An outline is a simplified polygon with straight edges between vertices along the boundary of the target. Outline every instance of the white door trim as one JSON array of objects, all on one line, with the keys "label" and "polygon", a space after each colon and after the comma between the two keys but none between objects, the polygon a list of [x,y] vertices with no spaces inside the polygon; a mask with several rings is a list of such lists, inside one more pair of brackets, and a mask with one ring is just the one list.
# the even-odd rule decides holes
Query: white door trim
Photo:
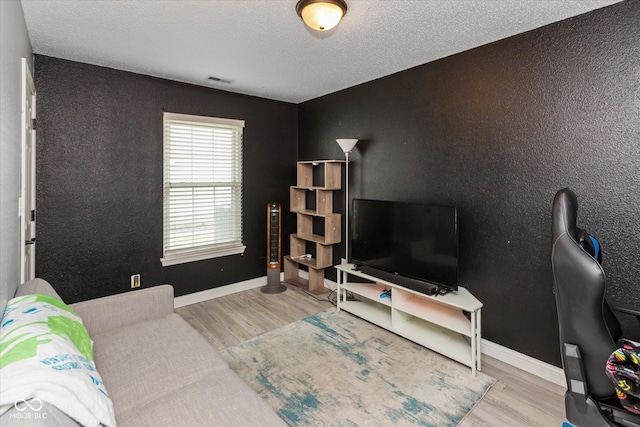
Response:
[{"label": "white door trim", "polygon": [[32,216],[32,210],[35,214],[36,193],[35,188],[36,183],[35,158],[36,131],[33,127],[33,122],[36,116],[36,91],[32,75],[26,59],[22,57],[21,62],[21,167],[20,196],[18,204],[20,227],[20,282],[22,283],[33,278],[35,274],[35,216]]}]

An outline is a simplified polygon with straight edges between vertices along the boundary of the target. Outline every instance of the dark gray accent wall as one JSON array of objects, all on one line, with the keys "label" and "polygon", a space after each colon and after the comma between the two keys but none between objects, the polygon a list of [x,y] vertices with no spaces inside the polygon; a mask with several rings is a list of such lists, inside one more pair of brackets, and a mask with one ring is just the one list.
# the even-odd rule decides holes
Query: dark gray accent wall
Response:
[{"label": "dark gray accent wall", "polygon": [[[247,96],[69,61],[37,55],[35,79],[38,90],[37,201],[37,262],[36,275],[50,281],[66,302],[73,302],[128,291],[132,274],[141,273],[142,288],[170,282],[178,296],[266,275],[266,206],[269,201],[278,201],[288,210],[289,186],[295,184],[297,152],[297,105]],[[244,254],[166,267],[161,267],[162,245],[162,119],[164,111],[245,120],[243,167]],[[288,253],[288,234],[295,231],[295,217],[283,215],[283,253]]]},{"label": "dark gray accent wall", "polygon": [[581,208],[580,225],[601,240],[609,286],[608,295],[614,302],[640,302],[640,85],[640,1],[623,2],[304,103],[299,106],[299,159],[344,158],[334,138],[361,138],[351,158],[351,197],[450,204],[459,207],[460,235],[460,282],[485,304],[481,317],[484,338],[560,367],[558,331],[551,267],[551,204],[556,190],[568,186],[576,191]]}]

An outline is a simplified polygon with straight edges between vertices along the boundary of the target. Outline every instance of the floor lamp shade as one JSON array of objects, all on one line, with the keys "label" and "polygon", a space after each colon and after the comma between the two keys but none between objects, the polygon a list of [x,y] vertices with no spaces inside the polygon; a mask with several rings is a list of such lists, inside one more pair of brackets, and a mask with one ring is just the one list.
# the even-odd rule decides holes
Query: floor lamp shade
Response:
[{"label": "floor lamp shade", "polygon": [[358,139],[336,139],[337,142],[345,153],[350,153],[358,142]]}]

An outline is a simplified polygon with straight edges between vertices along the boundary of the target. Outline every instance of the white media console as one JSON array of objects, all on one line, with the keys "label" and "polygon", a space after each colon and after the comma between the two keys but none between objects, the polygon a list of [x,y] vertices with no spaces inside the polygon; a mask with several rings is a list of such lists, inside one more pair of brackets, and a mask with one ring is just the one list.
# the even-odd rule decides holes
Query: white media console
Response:
[{"label": "white media console", "polygon": [[[470,367],[474,376],[481,367],[481,313],[482,303],[463,287],[458,287],[457,291],[442,295],[429,296],[355,270],[353,264],[344,263],[336,266],[337,272],[337,310],[344,310]],[[368,283],[348,282],[349,275],[367,279]],[[381,293],[391,288],[391,298],[380,298]],[[347,291],[353,293],[357,301],[347,300]]]}]

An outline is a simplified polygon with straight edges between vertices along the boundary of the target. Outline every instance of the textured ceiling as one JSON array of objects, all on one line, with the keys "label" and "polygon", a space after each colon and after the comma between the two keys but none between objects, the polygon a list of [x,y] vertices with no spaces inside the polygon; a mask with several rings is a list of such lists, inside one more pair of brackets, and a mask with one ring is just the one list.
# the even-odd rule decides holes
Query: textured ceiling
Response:
[{"label": "textured ceiling", "polygon": [[[348,0],[348,12],[337,28],[325,33],[316,33],[306,28],[295,12],[296,0],[25,0],[21,0],[34,53],[66,59],[273,99],[298,103],[387,75],[617,2],[613,0]],[[228,83],[206,81],[210,75],[233,81]]]}]

